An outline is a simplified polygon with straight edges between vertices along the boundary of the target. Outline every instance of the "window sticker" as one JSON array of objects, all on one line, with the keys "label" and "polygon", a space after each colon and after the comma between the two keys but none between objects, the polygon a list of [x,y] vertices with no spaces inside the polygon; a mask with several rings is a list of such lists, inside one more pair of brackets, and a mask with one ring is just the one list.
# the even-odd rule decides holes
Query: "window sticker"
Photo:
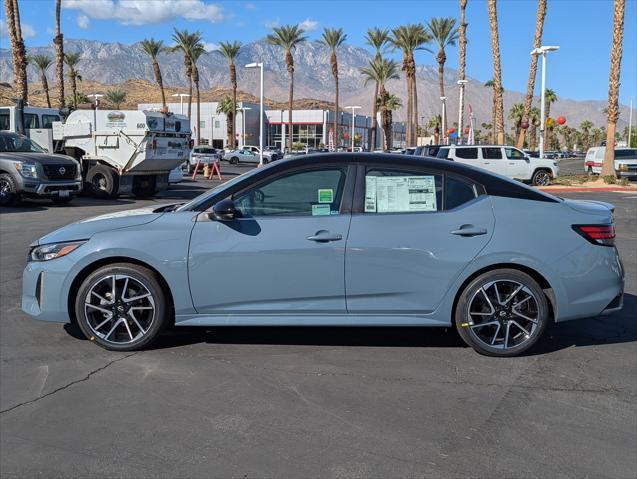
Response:
[{"label": "window sticker", "polygon": [[318,202],[321,203],[332,203],[334,200],[334,196],[333,189],[319,189],[318,192]]},{"label": "window sticker", "polygon": [[437,206],[434,176],[402,176],[382,177],[366,176],[365,212],[376,212],[381,213],[437,211]]},{"label": "window sticker", "polygon": [[316,205],[312,205],[312,215],[315,216],[330,215],[331,213],[331,209],[329,204],[320,204]]}]

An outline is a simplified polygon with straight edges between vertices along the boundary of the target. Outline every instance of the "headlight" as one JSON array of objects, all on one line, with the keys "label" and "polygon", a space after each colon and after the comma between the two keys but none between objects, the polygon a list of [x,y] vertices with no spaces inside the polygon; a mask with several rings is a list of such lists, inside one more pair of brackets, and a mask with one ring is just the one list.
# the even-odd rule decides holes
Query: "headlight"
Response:
[{"label": "headlight", "polygon": [[24,177],[33,178],[37,178],[37,172],[36,165],[28,163],[20,162],[14,162],[14,166],[19,173]]},{"label": "headlight", "polygon": [[83,240],[84,241],[67,242],[43,245],[32,248],[29,254],[29,261],[47,261],[62,257],[67,255],[79,247],[87,241]]},{"label": "headlight", "polygon": [[628,165],[626,164],[620,164],[619,166],[619,170],[622,171],[628,171]]}]

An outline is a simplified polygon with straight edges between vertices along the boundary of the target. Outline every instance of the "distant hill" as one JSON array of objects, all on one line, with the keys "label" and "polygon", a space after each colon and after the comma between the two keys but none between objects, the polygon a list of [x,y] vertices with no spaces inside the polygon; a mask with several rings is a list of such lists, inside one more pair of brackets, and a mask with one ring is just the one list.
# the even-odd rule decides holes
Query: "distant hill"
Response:
[{"label": "distant hill", "polygon": [[[86,40],[65,40],[65,50],[79,52],[82,59],[78,68],[85,80],[79,86],[84,93],[91,93],[95,87],[104,90],[105,85],[120,85],[129,92],[129,99],[136,102],[157,101],[159,97],[156,88],[149,87],[148,83],[155,83],[149,58],[139,48],[138,44],[129,45]],[[258,95],[258,72],[240,67],[255,60],[265,63],[265,94],[273,102],[284,102],[288,96],[287,75],[282,51],[262,40],[244,45],[237,61],[238,83],[243,95]],[[328,50],[317,42],[306,42],[295,51],[295,98],[306,98],[309,103],[332,102],[334,93]],[[368,51],[345,44],[339,51],[339,68],[342,105],[354,104],[363,106],[362,114],[370,114],[373,85],[363,86],[359,68],[368,64],[372,57]],[[226,60],[218,51],[203,55],[198,64],[202,87],[205,91],[206,99],[219,99],[230,87]],[[552,115],[564,115],[570,125],[577,126],[584,120],[589,120],[598,126],[605,124],[605,101],[579,101],[562,99],[552,106]],[[437,66],[420,65],[417,72],[418,82],[419,116],[428,119],[440,112]],[[467,103],[472,105],[478,124],[491,121],[491,90],[470,77],[466,92]],[[182,91],[186,84],[182,55],[176,54],[161,54],[159,60],[165,84],[171,91]],[[457,70],[446,68],[445,77],[449,123],[457,119]],[[0,82],[10,83],[13,79],[10,50],[0,48]],[[388,83],[388,90],[405,100],[407,94],[403,78]],[[514,103],[523,101],[523,92],[505,91],[505,110]],[[54,56],[53,45],[46,47],[32,47],[28,53]],[[628,107],[623,106],[618,126],[620,130],[627,124]],[[32,67],[28,67],[29,82],[39,83],[39,73]],[[54,67],[49,72],[50,84],[54,83]],[[403,119],[404,109],[394,116],[398,119]],[[566,93],[556,92],[561,97]]]}]

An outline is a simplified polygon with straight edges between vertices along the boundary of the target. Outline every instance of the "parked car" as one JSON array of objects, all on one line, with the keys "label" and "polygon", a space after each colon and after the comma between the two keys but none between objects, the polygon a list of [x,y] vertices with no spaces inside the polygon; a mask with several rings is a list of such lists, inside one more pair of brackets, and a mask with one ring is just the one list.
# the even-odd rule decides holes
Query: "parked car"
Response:
[{"label": "parked car", "polygon": [[32,244],[23,276],[22,309],[40,320],[77,324],[85,336],[106,349],[125,351],[148,348],[166,326],[285,325],[427,326],[456,327],[464,341],[480,353],[496,356],[515,356],[536,344],[549,322],[591,317],[621,309],[625,274],[614,243],[613,205],[595,201],[564,200],[480,169],[454,162],[406,155],[370,154],[322,154],[304,156],[254,169],[182,205],[155,206],[77,222],[46,235]]},{"label": "parked car", "polygon": [[419,156],[436,157],[438,152],[442,145],[427,145],[423,146],[418,146],[415,151],[413,155]]},{"label": "parked car", "polygon": [[56,204],[69,203],[82,189],[82,176],[80,164],[74,159],[64,155],[50,154],[28,137],[14,133],[2,131],[0,135],[0,205],[4,206],[15,203],[20,197],[49,198]]},{"label": "parked car", "polygon": [[530,157],[520,150],[514,147],[496,145],[462,146],[450,145],[439,148],[437,158],[444,158],[482,168],[501,175],[531,183],[538,186],[549,185],[551,178],[557,177],[559,169],[556,161]]},{"label": "parked car", "polygon": [[219,161],[222,159],[223,155],[222,151],[206,145],[199,145],[194,147],[190,154],[188,165],[188,174],[192,174],[198,161],[201,164],[200,171],[202,171],[205,164],[211,166],[214,161]]},{"label": "parked car", "polygon": [[523,150],[524,154],[532,158],[539,158],[539,151],[535,150]]},{"label": "parked car", "polygon": [[[240,162],[257,164],[261,161],[259,155],[249,150],[236,149],[231,151],[225,152],[224,157],[225,160],[232,164],[239,164]],[[265,159],[264,157],[264,162],[266,162]]]},{"label": "parked car", "polygon": [[[637,149],[633,148],[615,148],[615,172],[618,177],[637,178]],[[606,147],[591,147],[587,152],[584,161],[585,171],[590,175],[601,173]]]},{"label": "parked car", "polygon": [[[264,147],[263,155],[264,159],[264,163],[269,163],[269,162],[278,160],[283,158],[283,153],[274,149],[270,150]],[[259,156],[260,151],[259,147],[247,145],[242,148],[242,150],[248,150]]]}]

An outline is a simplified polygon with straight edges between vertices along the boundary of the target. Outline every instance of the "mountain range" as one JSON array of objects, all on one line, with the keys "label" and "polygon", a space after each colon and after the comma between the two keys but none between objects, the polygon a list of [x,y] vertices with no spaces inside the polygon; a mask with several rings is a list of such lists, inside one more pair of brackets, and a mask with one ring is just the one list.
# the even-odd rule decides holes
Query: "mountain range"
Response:
[{"label": "mountain range", "polygon": [[[80,52],[81,61],[78,67],[83,79],[109,85],[118,85],[131,80],[155,81],[149,56],[142,52],[138,44],[126,45],[121,43],[71,39],[65,41],[65,52]],[[239,89],[249,95],[258,95],[258,70],[240,67],[256,60],[265,64],[265,94],[273,103],[287,100],[288,88],[287,72],[282,51],[263,40],[244,44],[236,61]],[[334,86],[329,59],[329,50],[317,41],[302,43],[294,53],[295,65],[295,97],[333,102]],[[360,105],[362,114],[370,114],[374,85],[364,85],[359,69],[368,64],[373,57],[367,50],[344,44],[338,52],[341,105]],[[571,126],[578,126],[583,120],[591,120],[597,127],[605,124],[605,101],[579,101],[560,98],[551,108],[551,116],[564,115]],[[419,65],[417,71],[419,116],[427,120],[440,112],[440,96],[438,84],[438,67],[431,65]],[[211,51],[199,59],[200,84],[203,89],[230,88],[227,62],[219,51]],[[466,103],[472,106],[478,126],[484,122],[491,123],[492,91],[476,79],[468,78],[468,83],[465,90]],[[182,88],[187,86],[182,57],[179,53],[162,53],[158,59],[166,87]],[[458,76],[457,70],[445,68],[445,80],[449,125],[457,120],[458,87],[456,83]],[[0,82],[11,83],[13,79],[10,49],[0,49]],[[401,79],[389,81],[387,90],[406,100],[406,84],[401,74]],[[524,94],[520,92],[504,91],[505,113],[514,103],[523,102]],[[46,54],[54,58],[53,45],[29,48],[29,54]],[[628,106],[622,106],[618,127],[619,132],[628,122]],[[29,82],[39,82],[40,75],[32,65],[28,67]],[[54,66],[48,71],[49,83],[54,86]],[[394,115],[397,120],[404,119],[404,108]],[[485,60],[490,62],[490,52],[484,52]],[[78,88],[83,91],[82,82]]]}]

